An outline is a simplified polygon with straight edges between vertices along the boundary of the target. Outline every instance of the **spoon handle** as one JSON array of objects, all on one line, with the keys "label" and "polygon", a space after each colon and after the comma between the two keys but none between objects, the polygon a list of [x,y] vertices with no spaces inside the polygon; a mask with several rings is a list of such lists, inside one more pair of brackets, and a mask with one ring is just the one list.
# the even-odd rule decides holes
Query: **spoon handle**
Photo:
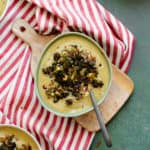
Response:
[{"label": "spoon handle", "polygon": [[102,131],[102,132],[106,145],[109,147],[113,146],[112,145],[111,139],[108,132],[104,123],[104,120],[100,111],[98,107],[94,93],[91,89],[89,93],[90,95],[90,97],[92,101],[94,108],[94,109],[96,113],[97,118]]}]

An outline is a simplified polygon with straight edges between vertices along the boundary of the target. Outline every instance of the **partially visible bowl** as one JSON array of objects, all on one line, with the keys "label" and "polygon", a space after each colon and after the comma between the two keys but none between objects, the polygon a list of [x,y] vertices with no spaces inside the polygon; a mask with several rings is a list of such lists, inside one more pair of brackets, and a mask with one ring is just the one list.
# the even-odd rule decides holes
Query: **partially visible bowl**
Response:
[{"label": "partially visible bowl", "polygon": [[53,57],[55,52],[61,52],[62,48],[68,45],[73,45],[75,44],[79,46],[79,48],[83,49],[88,52],[91,52],[96,58],[97,64],[98,64],[102,63],[102,67],[100,72],[99,69],[100,75],[104,81],[106,81],[104,86],[99,91],[97,88],[97,92],[93,91],[96,93],[95,96],[97,99],[97,103],[100,104],[103,102],[109,90],[111,83],[112,76],[112,72],[111,65],[106,55],[101,47],[91,38],[81,33],[75,32],[67,32],[59,35],[51,41],[49,43],[45,49],[44,49],[38,64],[36,73],[35,78],[35,80],[36,92],[40,102],[47,110],[52,112],[56,114],[57,115],[65,117],[73,117],[81,115],[86,113],[92,110],[93,108],[89,95],[80,100],[75,100],[72,106],[67,106],[63,100],[63,99],[56,103],[53,103],[52,99],[48,99],[44,93],[43,86],[43,85],[48,83],[49,81],[49,76],[42,76],[42,67],[45,66],[53,61]]},{"label": "partially visible bowl", "polygon": [[24,129],[14,125],[5,124],[1,124],[0,127],[0,144],[7,135],[7,137],[12,136],[14,136],[16,140],[16,145],[19,144],[17,145],[22,146],[22,144],[26,144],[31,146],[32,148],[32,150],[41,150],[40,146],[36,140],[35,137],[34,137],[28,132]]},{"label": "partially visible bowl", "polygon": [[9,3],[9,0],[0,0],[0,21],[3,19],[7,11]]}]

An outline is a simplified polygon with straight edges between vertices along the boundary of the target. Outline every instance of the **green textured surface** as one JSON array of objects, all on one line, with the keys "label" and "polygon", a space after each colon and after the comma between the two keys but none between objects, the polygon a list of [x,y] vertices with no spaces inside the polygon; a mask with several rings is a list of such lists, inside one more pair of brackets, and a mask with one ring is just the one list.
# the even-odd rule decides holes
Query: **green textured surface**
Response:
[{"label": "green textured surface", "polygon": [[[133,79],[135,86],[134,92],[128,101],[118,114],[110,122],[107,126],[112,138],[113,145],[109,150],[150,150],[150,78],[150,20],[150,0],[99,0],[99,2],[112,12],[115,16],[121,20],[123,24],[127,26],[130,31],[135,35],[136,39],[134,55],[131,66],[129,72],[129,76]],[[98,131],[90,148],[90,150],[105,150],[109,149],[105,145],[102,136],[101,132]],[[100,147],[98,145],[99,141],[101,141]]]}]

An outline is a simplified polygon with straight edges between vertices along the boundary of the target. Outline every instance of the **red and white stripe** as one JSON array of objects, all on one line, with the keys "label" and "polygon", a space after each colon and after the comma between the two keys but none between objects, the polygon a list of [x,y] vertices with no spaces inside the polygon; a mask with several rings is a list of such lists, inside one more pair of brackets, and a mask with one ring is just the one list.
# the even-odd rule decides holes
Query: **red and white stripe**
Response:
[{"label": "red and white stripe", "polygon": [[[111,13],[98,3],[94,0],[74,0],[76,1],[60,0],[53,1],[51,0],[47,1],[29,0],[31,1],[40,7],[45,9],[46,10],[50,13],[56,15],[59,19],[64,21],[68,27],[70,29],[74,29],[72,30],[83,32],[89,35],[99,42],[102,47],[103,47],[110,59],[112,63],[118,66],[122,71],[127,72],[132,58],[133,53],[134,39],[133,35],[128,31],[128,29],[123,26]],[[41,18],[43,18],[42,20],[42,24],[44,25],[47,20],[48,17],[43,13],[39,13]],[[41,30],[47,32],[44,30],[48,27],[47,26],[42,26]],[[39,26],[41,22],[39,18],[37,18]],[[51,22],[51,20],[48,21]]]},{"label": "red and white stripe", "polygon": [[135,38],[134,37],[130,31],[117,19],[107,10],[99,4],[98,5],[99,10],[102,12],[104,18],[109,25],[113,30],[117,36],[118,38],[118,40],[120,40],[124,46],[123,50],[117,52],[121,54],[117,54],[122,56],[121,57],[119,61],[118,57],[119,59],[119,56],[117,56],[116,61],[117,66],[122,70],[122,71],[127,73],[128,70],[132,59],[134,47]]},{"label": "red and white stripe", "polygon": [[25,128],[35,136],[41,145],[42,149],[48,150],[52,149],[52,144],[55,149],[62,150],[87,150],[89,147],[95,134],[87,131],[79,126],[74,120],[66,118],[59,117],[45,110],[39,102],[34,91],[34,82],[31,75],[30,66],[30,57],[31,55],[30,48],[25,45],[21,40],[12,34],[11,29],[13,21],[17,18],[23,18],[31,24],[31,26],[43,34],[48,34],[55,31],[63,32],[67,30],[70,30],[82,32],[94,38],[105,50],[112,63],[116,64],[119,68],[125,72],[127,72],[130,64],[133,53],[134,38],[130,31],[126,28],[109,12],[95,0],[73,0],[75,1],[67,0],[29,0],[31,3],[25,1],[12,0],[10,3],[8,12],[0,25],[0,33],[1,37],[0,44],[0,82],[1,80],[0,89],[0,123],[12,123]]},{"label": "red and white stripe", "polygon": [[9,124],[10,122],[8,118],[0,111],[0,124]]}]

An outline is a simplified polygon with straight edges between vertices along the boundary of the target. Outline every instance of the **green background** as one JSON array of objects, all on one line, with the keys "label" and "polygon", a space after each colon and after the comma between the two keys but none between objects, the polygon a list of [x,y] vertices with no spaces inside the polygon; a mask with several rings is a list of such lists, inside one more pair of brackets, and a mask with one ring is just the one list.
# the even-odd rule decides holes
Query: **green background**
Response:
[{"label": "green background", "polygon": [[[134,82],[135,88],[134,92],[128,101],[116,116],[110,122],[107,126],[112,138],[113,146],[109,150],[150,150],[150,0],[99,0],[99,2],[109,10],[114,15],[125,25],[127,26],[130,31],[134,34],[136,39],[135,48],[134,54],[131,66],[129,71],[129,75]],[[109,149],[105,145],[101,132],[97,132],[97,133],[91,146],[89,150],[105,150]],[[100,146],[98,143],[101,141]]]}]

